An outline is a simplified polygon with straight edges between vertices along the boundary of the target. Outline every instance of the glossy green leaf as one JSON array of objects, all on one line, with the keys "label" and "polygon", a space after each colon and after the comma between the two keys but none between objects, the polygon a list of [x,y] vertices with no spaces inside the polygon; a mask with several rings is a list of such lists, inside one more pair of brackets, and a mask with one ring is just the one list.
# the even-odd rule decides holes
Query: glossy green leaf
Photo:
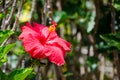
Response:
[{"label": "glossy green leaf", "polygon": [[0,43],[1,43],[7,38],[14,33],[13,31],[9,30],[4,30],[6,31],[0,30]]},{"label": "glossy green leaf", "polygon": [[98,51],[98,52],[103,53],[107,51],[107,50],[111,48],[108,46],[106,46],[108,45],[103,42],[102,42],[98,44],[97,43],[96,47]]},{"label": "glossy green leaf", "polygon": [[0,70],[0,80],[9,80],[7,75],[6,74],[1,71],[3,70]]},{"label": "glossy green leaf", "polygon": [[31,72],[26,78],[26,80],[31,80],[36,77],[36,73],[35,72]]},{"label": "glossy green leaf", "polygon": [[14,43],[12,44],[10,44],[0,47],[0,59],[4,57],[15,45]]},{"label": "glossy green leaf", "polygon": [[64,73],[65,78],[66,77],[71,76],[74,74],[70,72],[66,72],[68,73]]},{"label": "glossy green leaf", "polygon": [[87,57],[86,63],[90,68],[93,72],[97,67],[99,65],[97,64],[99,60],[97,57]]},{"label": "glossy green leaf", "polygon": [[55,14],[54,19],[58,24],[58,22],[63,21],[68,17],[66,13],[67,12],[61,11],[56,11]]},{"label": "glossy green leaf", "polygon": [[1,13],[0,14],[0,18],[1,20],[4,16],[5,18],[5,14]]},{"label": "glossy green leaf", "polygon": [[113,5],[116,9],[116,10],[120,10],[120,4],[117,4],[117,3]]},{"label": "glossy green leaf", "polygon": [[7,56],[6,56],[9,51],[16,45],[14,44],[7,44],[9,45],[1,46],[0,49],[0,66],[7,61]]},{"label": "glossy green leaf", "polygon": [[94,27],[95,23],[95,12],[92,12],[90,19],[89,23],[88,21],[87,31],[88,33],[92,31]]},{"label": "glossy green leaf", "polygon": [[0,61],[0,66],[2,66],[6,61],[7,63],[8,58],[7,60],[7,56],[5,56],[1,58]]},{"label": "glossy green leaf", "polygon": [[110,34],[100,35],[100,36],[107,44],[107,46],[116,48],[120,50],[120,33],[113,33],[115,34],[112,33]]},{"label": "glossy green leaf", "polygon": [[9,74],[9,80],[23,80],[34,70],[31,68],[27,68],[23,69],[19,69],[14,71]]},{"label": "glossy green leaf", "polygon": [[35,66],[33,67],[38,66],[46,66],[47,64],[39,61],[39,59],[31,59],[31,62],[32,66]]},{"label": "glossy green leaf", "polygon": [[25,51],[21,43],[21,41],[16,41],[16,47],[15,45],[13,53],[17,55],[20,55],[25,54]]}]

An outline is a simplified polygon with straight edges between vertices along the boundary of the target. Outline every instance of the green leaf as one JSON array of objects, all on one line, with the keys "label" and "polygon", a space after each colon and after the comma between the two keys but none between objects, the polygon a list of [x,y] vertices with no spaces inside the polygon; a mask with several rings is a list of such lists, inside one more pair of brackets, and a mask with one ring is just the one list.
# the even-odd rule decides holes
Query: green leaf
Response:
[{"label": "green leaf", "polygon": [[24,48],[23,47],[20,41],[16,41],[16,46],[12,49],[14,49],[13,53],[17,55],[20,55],[25,54]]},{"label": "green leaf", "polygon": [[119,49],[120,51],[120,32],[116,33],[112,34],[114,33],[102,35],[99,36],[107,43],[107,46]]},{"label": "green leaf", "polygon": [[15,45],[15,43],[11,44],[10,44],[0,47],[0,59],[4,57]]},{"label": "green leaf", "polygon": [[71,76],[74,74],[70,72],[68,72],[64,73],[65,78],[66,77]]},{"label": "green leaf", "polygon": [[5,14],[1,13],[0,14],[0,18],[1,20],[4,16],[5,18]]},{"label": "green leaf", "polygon": [[99,60],[97,57],[87,57],[86,63],[90,68],[93,72],[95,69],[96,69],[98,65],[97,64]]},{"label": "green leaf", "polygon": [[32,66],[35,66],[33,67],[38,66],[46,66],[47,64],[39,61],[39,59],[32,59],[31,57],[31,62]]},{"label": "green leaf", "polygon": [[13,44],[10,44],[3,46],[0,47],[0,66],[7,61],[7,56],[6,56],[9,51],[15,46],[14,42]]},{"label": "green leaf", "polygon": [[3,70],[0,70],[0,80],[9,80],[7,75],[6,74],[1,71]]},{"label": "green leaf", "polygon": [[35,72],[31,72],[26,78],[26,80],[31,80],[36,77],[36,73]]},{"label": "green leaf", "polygon": [[57,23],[63,21],[68,17],[66,13],[67,12],[61,11],[56,11],[55,14],[54,19]]},{"label": "green leaf", "polygon": [[8,58],[7,60],[7,56],[4,56],[4,57],[0,59],[0,66],[2,66],[6,61],[7,63]]},{"label": "green leaf", "polygon": [[33,70],[33,68],[26,68],[24,69],[19,69],[14,71],[9,74],[9,80],[24,80],[30,73],[31,75],[31,73]]},{"label": "green leaf", "polygon": [[98,51],[98,52],[103,53],[104,53],[109,49],[111,48],[105,44],[97,44],[96,47]]},{"label": "green leaf", "polygon": [[90,19],[89,23],[88,21],[87,31],[88,33],[91,32],[94,27],[95,23],[94,21],[95,19],[95,12],[92,12]]},{"label": "green leaf", "polygon": [[0,30],[0,43],[1,43],[7,38],[13,34],[14,32],[10,30],[4,30],[6,31]]},{"label": "green leaf", "polygon": [[115,3],[113,6],[117,9],[115,10],[120,10],[120,4]]}]

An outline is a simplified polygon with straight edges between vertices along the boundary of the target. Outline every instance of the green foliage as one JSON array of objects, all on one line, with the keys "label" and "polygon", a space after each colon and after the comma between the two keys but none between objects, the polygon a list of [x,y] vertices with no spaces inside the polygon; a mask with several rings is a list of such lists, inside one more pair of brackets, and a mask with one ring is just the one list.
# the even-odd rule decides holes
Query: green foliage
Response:
[{"label": "green foliage", "polygon": [[88,21],[87,30],[88,33],[91,32],[94,27],[95,23],[94,21],[95,19],[95,13],[94,12],[91,14],[90,21]]},{"label": "green foliage", "polygon": [[35,73],[31,71],[33,71],[33,68],[25,68],[23,69],[18,69],[13,71],[8,75],[7,75],[0,70],[0,80],[25,80],[26,78],[30,80],[32,78],[35,76]]},{"label": "green foliage", "polygon": [[0,47],[0,59],[8,53],[11,49],[11,48],[15,46],[15,44],[10,44]]},{"label": "green foliage", "polygon": [[20,41],[16,41],[16,47],[15,45],[13,53],[17,55],[21,55],[25,53],[24,49]]},{"label": "green foliage", "polygon": [[65,11],[56,11],[55,13],[54,20],[58,23],[65,20],[68,16],[67,15]]},{"label": "green foliage", "polygon": [[6,74],[1,71],[3,70],[0,70],[0,80],[9,80],[7,75]]},{"label": "green foliage", "polygon": [[99,36],[106,42],[108,47],[112,47],[114,50],[116,48],[120,50],[120,35],[119,37],[120,33],[119,31],[118,33],[114,33],[113,35],[113,33],[102,35]]},{"label": "green foliage", "polygon": [[31,59],[31,63],[33,67],[40,66],[46,66],[47,64],[42,62],[41,63],[39,59],[33,59],[35,58]]},{"label": "green foliage", "polygon": [[7,44],[9,45],[1,46],[0,49],[0,66],[5,62],[7,61],[7,53],[16,45],[14,44]]},{"label": "green foliage", "polygon": [[36,73],[35,72],[31,72],[26,78],[27,80],[31,80],[31,79],[36,77]]},{"label": "green foliage", "polygon": [[97,64],[99,60],[97,57],[87,57],[86,64],[90,67],[91,71],[93,71],[97,68],[98,64]]},{"label": "green foliage", "polygon": [[114,0],[113,6],[114,6],[116,10],[120,10],[120,1],[118,0]]},{"label": "green foliage", "polygon": [[102,42],[98,44],[97,43],[96,47],[99,53],[100,52],[103,53],[101,52],[106,52],[107,49],[111,49],[109,48],[111,47],[107,46],[108,45],[103,42]]},{"label": "green foliage", "polygon": [[13,34],[14,32],[10,30],[4,30],[6,31],[0,30],[0,43],[1,43],[7,38]]},{"label": "green foliage", "polygon": [[4,16],[5,18],[5,15],[1,13],[0,14],[0,18],[1,20]]},{"label": "green foliage", "polygon": [[63,74],[65,75],[63,76],[67,77],[73,75],[73,73],[67,72]]},{"label": "green foliage", "polygon": [[0,59],[0,66],[2,66],[6,61],[7,63],[7,56],[6,55],[4,56]]},{"label": "green foliage", "polygon": [[[79,14],[81,14],[81,12],[84,16],[84,13],[82,13],[82,9],[80,8],[81,4],[81,2],[85,2],[82,0],[83,1],[77,0],[65,0],[63,6],[63,10],[68,14],[66,15],[70,15],[68,16],[72,15],[77,12]],[[83,5],[84,5],[84,4],[83,3]]]},{"label": "green foliage", "polygon": [[24,68],[26,69],[21,69],[15,70],[8,75],[9,79],[10,80],[24,80],[30,73],[31,75],[31,73],[33,70],[33,68]]},{"label": "green foliage", "polygon": [[120,4],[116,4],[118,3],[114,4],[114,7],[117,9],[115,10],[120,10]]}]

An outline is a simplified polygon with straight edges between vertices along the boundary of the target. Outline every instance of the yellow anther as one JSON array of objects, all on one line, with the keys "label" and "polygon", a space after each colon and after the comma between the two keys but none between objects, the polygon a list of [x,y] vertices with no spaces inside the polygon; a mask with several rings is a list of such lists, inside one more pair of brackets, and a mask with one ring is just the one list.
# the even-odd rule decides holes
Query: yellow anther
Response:
[{"label": "yellow anther", "polygon": [[54,25],[50,25],[52,26],[49,26],[49,32],[51,32],[55,31],[56,27]]}]

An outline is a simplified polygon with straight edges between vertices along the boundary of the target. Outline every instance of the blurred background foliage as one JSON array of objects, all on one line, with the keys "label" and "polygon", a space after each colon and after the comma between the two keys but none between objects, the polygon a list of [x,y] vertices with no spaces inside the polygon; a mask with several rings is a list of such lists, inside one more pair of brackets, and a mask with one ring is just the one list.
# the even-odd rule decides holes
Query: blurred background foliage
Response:
[{"label": "blurred background foliage", "polygon": [[[120,80],[120,44],[120,31],[119,33],[120,27],[120,0],[0,0],[0,56],[0,80]],[[21,42],[18,39],[18,37],[21,32],[21,27],[23,24],[24,26],[27,21],[31,23],[35,22],[46,25],[50,25],[50,23],[52,20],[56,21],[58,25],[57,28],[57,33],[63,38],[69,41],[72,45],[71,52],[67,54],[65,58],[66,62],[65,66],[59,67],[51,63],[46,59],[40,61],[40,62],[37,60],[31,59],[29,55],[25,52]]]}]

